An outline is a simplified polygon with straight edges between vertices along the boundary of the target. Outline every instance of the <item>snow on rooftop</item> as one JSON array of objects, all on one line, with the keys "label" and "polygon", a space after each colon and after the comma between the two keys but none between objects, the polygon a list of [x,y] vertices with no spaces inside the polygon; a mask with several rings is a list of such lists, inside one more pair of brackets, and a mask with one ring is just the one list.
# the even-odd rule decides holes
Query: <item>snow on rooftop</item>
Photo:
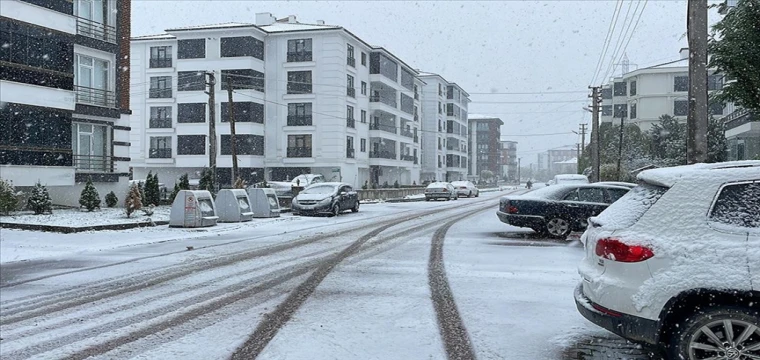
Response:
[{"label": "snow on rooftop", "polygon": [[173,31],[194,30],[205,30],[218,29],[238,27],[255,27],[255,25],[250,23],[244,23],[231,22],[227,23],[213,24],[205,25],[201,25],[185,27],[169,29],[166,31]]},{"label": "snow on rooftop", "polygon": [[285,23],[277,22],[271,25],[261,26],[262,29],[268,32],[273,33],[279,32],[298,31],[321,30],[340,29],[340,26],[330,25],[309,24],[301,23]]},{"label": "snow on rooftop", "polygon": [[151,40],[170,39],[174,39],[175,37],[174,35],[168,34],[158,34],[154,35],[148,35],[132,37],[132,40]]}]

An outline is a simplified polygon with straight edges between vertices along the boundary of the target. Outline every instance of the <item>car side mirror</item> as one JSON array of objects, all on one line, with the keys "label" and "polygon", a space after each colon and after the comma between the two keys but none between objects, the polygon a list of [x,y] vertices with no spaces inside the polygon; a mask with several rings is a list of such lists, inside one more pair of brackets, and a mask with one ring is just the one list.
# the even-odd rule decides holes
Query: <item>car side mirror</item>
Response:
[{"label": "car side mirror", "polygon": [[338,194],[342,196],[343,196],[347,194],[347,192],[343,191],[342,191]]}]

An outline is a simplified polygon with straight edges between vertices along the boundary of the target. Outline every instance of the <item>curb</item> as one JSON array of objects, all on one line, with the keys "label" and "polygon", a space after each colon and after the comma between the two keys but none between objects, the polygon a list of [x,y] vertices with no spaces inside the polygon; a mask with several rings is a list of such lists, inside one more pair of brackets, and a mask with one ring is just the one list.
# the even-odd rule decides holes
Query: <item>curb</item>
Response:
[{"label": "curb", "polygon": [[142,222],[102,225],[96,225],[80,227],[57,226],[49,225],[32,224],[12,223],[4,222],[0,223],[0,228],[24,230],[36,231],[53,232],[67,234],[84,232],[89,231],[118,230],[122,230],[143,227],[151,227],[164,225],[168,225],[170,221],[156,221],[154,222]]}]

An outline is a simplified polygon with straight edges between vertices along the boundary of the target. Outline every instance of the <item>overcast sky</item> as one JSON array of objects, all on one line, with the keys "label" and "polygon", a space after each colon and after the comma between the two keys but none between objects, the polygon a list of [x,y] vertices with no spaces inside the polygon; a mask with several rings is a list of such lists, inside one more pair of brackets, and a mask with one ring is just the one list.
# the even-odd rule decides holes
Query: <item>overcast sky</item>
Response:
[{"label": "overcast sky", "polygon": [[[162,33],[167,28],[228,22],[255,22],[255,13],[270,12],[279,18],[294,14],[300,22],[313,23],[317,20],[344,27],[371,44],[384,47],[412,66],[425,71],[438,73],[471,93],[470,113],[499,116],[503,121],[502,139],[518,141],[518,154],[525,164],[536,162],[536,154],[551,148],[579,143],[579,137],[571,132],[590,120],[590,115],[582,110],[587,94],[617,2],[613,0],[555,1],[337,1],[187,1],[133,0],[132,19],[132,36]],[[610,49],[595,83],[599,84],[611,61],[614,48],[620,42],[624,47],[627,37],[618,34],[636,20],[633,15],[636,8],[644,10],[626,51],[633,69],[678,59],[679,48],[686,47],[686,2],[669,0],[640,1],[624,0]],[[718,18],[713,12],[711,22]]]}]

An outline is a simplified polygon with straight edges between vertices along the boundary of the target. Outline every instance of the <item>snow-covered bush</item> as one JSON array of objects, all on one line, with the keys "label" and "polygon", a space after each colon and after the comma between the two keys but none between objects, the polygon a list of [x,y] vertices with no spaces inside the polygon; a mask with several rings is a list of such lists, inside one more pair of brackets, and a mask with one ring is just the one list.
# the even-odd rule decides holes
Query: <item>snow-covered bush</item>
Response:
[{"label": "snow-covered bush", "polygon": [[116,195],[113,191],[111,191],[105,196],[105,200],[107,207],[111,208],[115,207],[118,203],[118,199]]},{"label": "snow-covered bush", "polygon": [[130,188],[130,190],[126,198],[124,203],[127,217],[130,217],[133,212],[142,208],[142,201],[140,191],[137,185],[133,184]]},{"label": "snow-covered bush", "polygon": [[246,185],[246,181],[239,177],[238,177],[233,186],[234,189],[245,189]]},{"label": "snow-covered bush", "polygon": [[152,204],[148,204],[148,205],[144,207],[141,209],[146,216],[152,216],[154,213],[155,206]]},{"label": "snow-covered bush", "polygon": [[185,175],[180,176],[179,182],[175,182],[174,188],[172,192],[169,197],[170,202],[174,203],[173,202],[180,190],[189,190],[190,187],[189,182],[189,178],[188,174],[183,174]]},{"label": "snow-covered bush", "polygon": [[97,208],[100,209],[101,200],[97,191],[90,178],[88,180],[84,188],[81,193],[79,201],[80,206],[85,208],[89,211],[92,211]]},{"label": "snow-covered bush", "polygon": [[144,186],[143,201],[144,205],[151,205],[158,206],[160,202],[160,192],[158,176],[157,174],[153,175],[152,172],[149,172]]},{"label": "snow-covered bush", "polygon": [[36,216],[37,215],[47,213],[52,213],[52,200],[48,192],[47,188],[38,181],[32,189],[29,197],[27,203],[28,208],[32,210]]},{"label": "snow-covered bush", "polygon": [[0,178],[0,213],[4,214],[8,214],[11,212],[16,210],[18,202],[16,195],[16,191],[11,181],[6,180]]}]

